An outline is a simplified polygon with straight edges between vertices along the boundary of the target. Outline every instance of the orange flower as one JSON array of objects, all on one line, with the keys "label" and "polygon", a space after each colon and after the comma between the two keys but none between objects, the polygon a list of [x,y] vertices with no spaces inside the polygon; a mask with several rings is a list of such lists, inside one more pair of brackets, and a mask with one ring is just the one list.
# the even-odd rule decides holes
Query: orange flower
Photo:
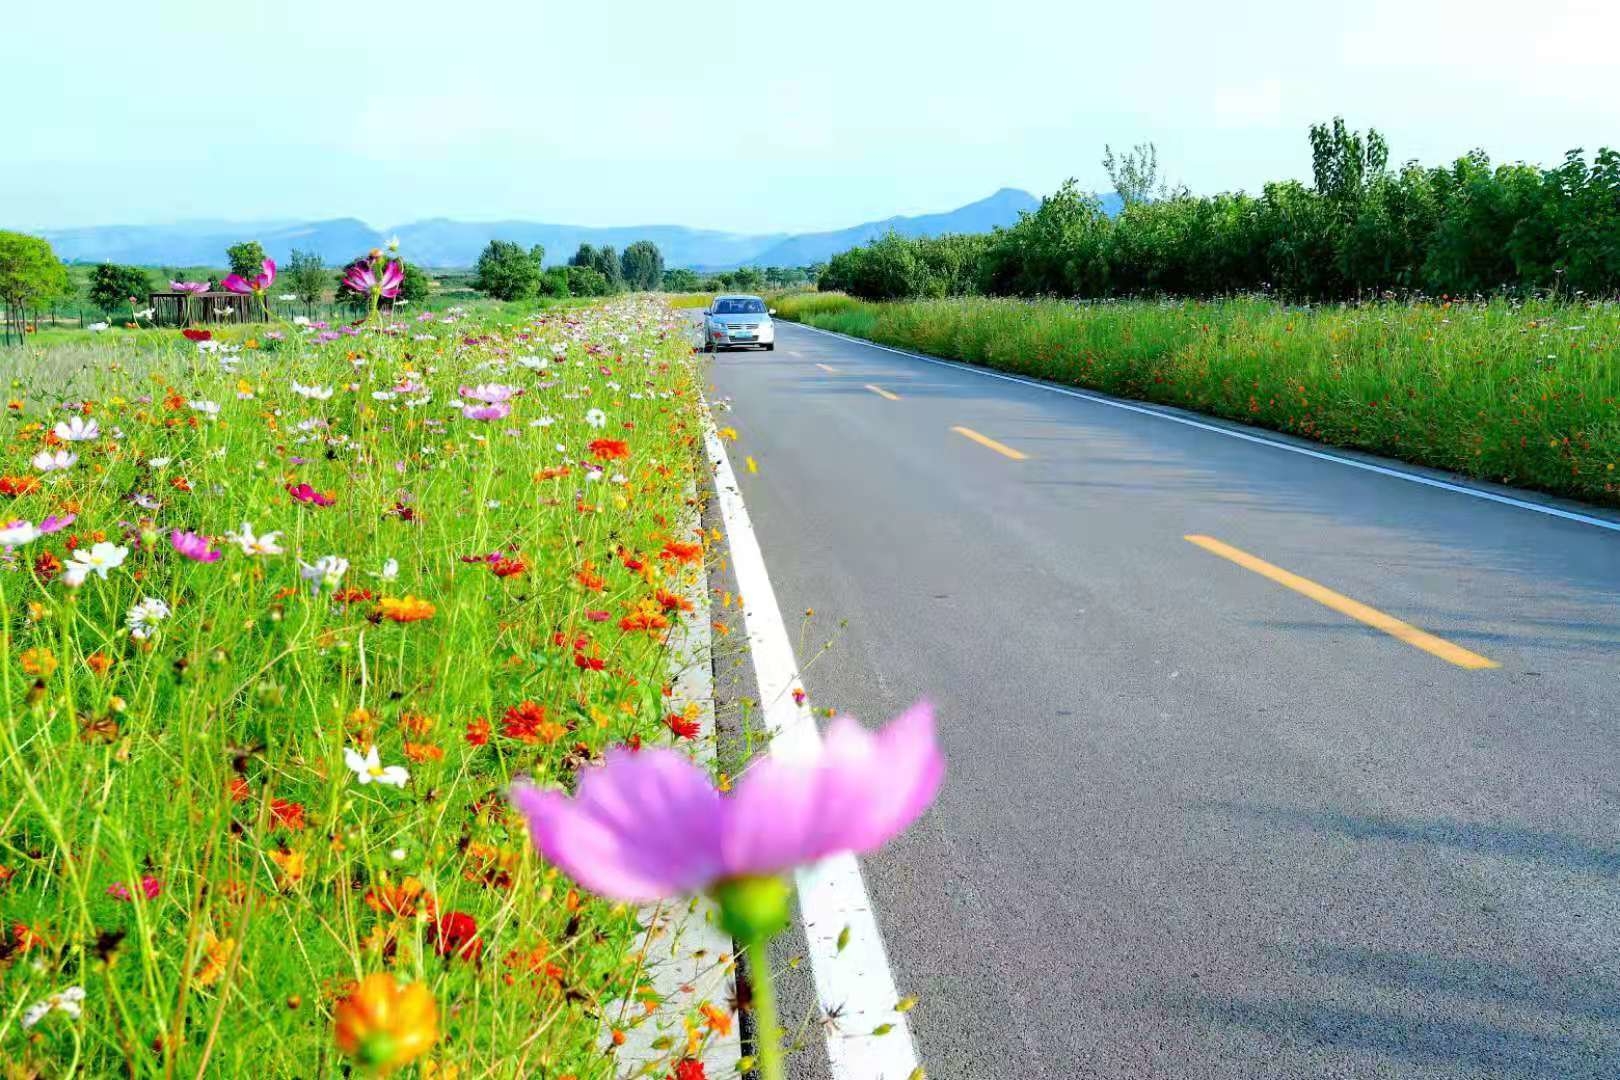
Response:
[{"label": "orange flower", "polygon": [[103,675],[109,670],[113,663],[112,659],[104,653],[97,651],[86,658],[86,665],[97,675]]},{"label": "orange flower", "polygon": [[402,598],[384,598],[379,601],[378,614],[382,617],[397,623],[402,624],[431,619],[436,611],[435,605],[425,600],[408,595]]},{"label": "orange flower", "polygon": [[549,719],[548,709],[531,701],[524,701],[518,705],[508,708],[503,717],[503,735],[531,745],[538,743],[549,745],[556,742],[566,731],[565,727]]},{"label": "orange flower", "polygon": [[575,576],[577,581],[587,590],[600,592],[605,590],[605,580],[594,572],[594,564],[587,561]]},{"label": "orange flower", "polygon": [[364,903],[378,913],[407,918],[415,915],[420,900],[430,913],[434,906],[431,896],[426,895],[424,883],[415,877],[407,876],[396,886],[384,873],[364,895]]},{"label": "orange flower", "polygon": [[0,477],[0,495],[19,496],[31,493],[39,488],[40,482],[37,478],[30,476],[5,475]]},{"label": "orange flower", "polygon": [[46,677],[53,673],[58,667],[58,661],[50,649],[42,647],[35,647],[25,650],[19,657],[21,666],[26,674],[41,677]]},{"label": "orange flower", "polygon": [[649,598],[644,598],[633,607],[630,613],[620,620],[619,627],[626,632],[643,630],[653,634],[668,628],[670,622],[662,613],[657,602]]},{"label": "orange flower", "polygon": [[608,460],[628,458],[630,454],[628,443],[623,440],[619,440],[602,438],[593,440],[588,447],[593,456],[601,460]]},{"label": "orange flower", "polygon": [[661,588],[656,591],[656,598],[659,604],[666,610],[677,610],[690,613],[694,608],[693,603],[667,590]]},{"label": "orange flower", "polygon": [[235,939],[229,938],[221,939],[211,930],[205,933],[202,963],[192,979],[198,987],[209,987],[224,974],[230,955],[236,944]]},{"label": "orange flower", "polygon": [[286,888],[294,887],[300,882],[306,871],[308,858],[305,853],[288,850],[269,851],[269,857],[276,865],[280,871],[281,887]]},{"label": "orange flower", "polygon": [[692,563],[700,561],[703,555],[703,547],[701,543],[690,543],[671,540],[665,543],[660,554],[661,558],[673,560],[683,563]]},{"label": "orange flower", "polygon": [[338,1049],[362,1066],[387,1074],[425,1055],[437,1041],[437,1005],[426,983],[400,984],[390,973],[378,972],[365,977],[334,1008],[334,1040]]},{"label": "orange flower", "polygon": [[403,751],[406,757],[417,763],[423,763],[443,760],[445,752],[442,748],[430,742],[414,742],[407,740],[403,742]]}]

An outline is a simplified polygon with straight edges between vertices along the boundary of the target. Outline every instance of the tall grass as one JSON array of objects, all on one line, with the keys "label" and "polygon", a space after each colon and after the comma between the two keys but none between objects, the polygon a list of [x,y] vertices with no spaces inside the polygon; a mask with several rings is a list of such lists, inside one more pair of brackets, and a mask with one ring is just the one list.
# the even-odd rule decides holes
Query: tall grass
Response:
[{"label": "tall grass", "polygon": [[886,344],[1137,399],[1159,402],[1489,480],[1617,506],[1620,495],[1620,305],[1537,302],[1390,304],[1296,308],[1261,299],[1171,302],[1078,303],[984,299],[870,303],[835,294],[783,295],[772,300],[782,317]]}]

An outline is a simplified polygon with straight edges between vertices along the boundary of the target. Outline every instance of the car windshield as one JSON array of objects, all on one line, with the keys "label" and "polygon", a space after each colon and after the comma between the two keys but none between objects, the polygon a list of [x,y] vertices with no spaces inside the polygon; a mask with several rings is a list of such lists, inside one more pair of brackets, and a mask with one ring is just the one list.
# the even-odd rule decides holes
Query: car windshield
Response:
[{"label": "car windshield", "polygon": [[720,315],[757,314],[764,314],[766,310],[764,303],[758,299],[722,299],[715,302],[714,313]]}]

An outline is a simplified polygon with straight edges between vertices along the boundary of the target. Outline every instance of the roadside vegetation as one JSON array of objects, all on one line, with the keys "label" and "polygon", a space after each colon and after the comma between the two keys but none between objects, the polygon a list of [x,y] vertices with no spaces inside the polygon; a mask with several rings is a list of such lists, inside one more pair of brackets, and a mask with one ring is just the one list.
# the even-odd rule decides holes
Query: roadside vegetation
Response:
[{"label": "roadside vegetation", "polygon": [[1238,193],[1198,196],[1161,184],[1156,153],[1150,145],[1104,159],[1124,206],[1113,218],[1071,181],[1010,227],[983,235],[914,239],[893,235],[833,257],[819,277],[819,288],[879,300],[972,294],[1080,298],[1267,294],[1291,301],[1334,301],[1427,296],[1552,295],[1566,299],[1612,296],[1620,289],[1620,151],[1602,149],[1590,158],[1574,149],[1557,168],[1491,163],[1483,152],[1474,152],[1446,167],[1428,168],[1412,163],[1391,171],[1388,146],[1376,130],[1357,134],[1337,120],[1311,128],[1313,185],[1287,181],[1266,184],[1259,196]]},{"label": "roadside vegetation", "polygon": [[[516,776],[568,788],[612,747],[684,742],[696,725],[666,708],[670,629],[685,618],[705,547],[689,516],[700,410],[688,339],[663,304],[623,299],[604,306],[531,315],[427,313],[325,329],[282,322],[97,336],[55,349],[30,342],[0,355],[9,389],[0,424],[0,791],[6,793],[0,831],[0,1055],[12,1075],[299,1077],[387,1073],[407,1064],[430,1076],[612,1076],[611,1031],[639,1014],[647,991],[635,952],[642,933],[633,909],[592,897],[539,859],[505,791]],[[661,1077],[732,1021],[730,1002],[711,1002],[667,1048]]]},{"label": "roadside vegetation", "polygon": [[826,292],[773,297],[780,316],[889,345],[1143,400],[1154,401],[1489,480],[1620,507],[1620,307],[1612,303],[1497,300],[1290,307],[1265,298],[1082,302],[975,297],[877,303]]}]

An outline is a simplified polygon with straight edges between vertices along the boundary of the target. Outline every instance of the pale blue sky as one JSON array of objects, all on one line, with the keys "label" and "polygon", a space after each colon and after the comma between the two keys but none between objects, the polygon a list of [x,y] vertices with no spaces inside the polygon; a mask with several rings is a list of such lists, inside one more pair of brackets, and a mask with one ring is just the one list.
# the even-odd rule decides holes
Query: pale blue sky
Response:
[{"label": "pale blue sky", "polygon": [[1306,125],[1337,113],[1387,133],[1395,159],[1447,160],[1480,145],[1497,157],[1551,163],[1573,146],[1620,145],[1620,4],[1613,0],[1225,0],[910,2],[816,0],[813,4],[487,0],[339,4],[327,0],[91,1],[68,5],[25,0],[4,17],[0,90],[7,120],[0,152],[0,227],[356,216],[382,228],[425,217],[514,218],[589,225],[673,223],[753,232],[838,227],[886,215],[946,209],[1010,185],[1045,194],[1069,175],[1100,189],[1102,144],[1155,140],[1169,176],[1201,191],[1257,187],[1267,179],[1309,175]]}]

